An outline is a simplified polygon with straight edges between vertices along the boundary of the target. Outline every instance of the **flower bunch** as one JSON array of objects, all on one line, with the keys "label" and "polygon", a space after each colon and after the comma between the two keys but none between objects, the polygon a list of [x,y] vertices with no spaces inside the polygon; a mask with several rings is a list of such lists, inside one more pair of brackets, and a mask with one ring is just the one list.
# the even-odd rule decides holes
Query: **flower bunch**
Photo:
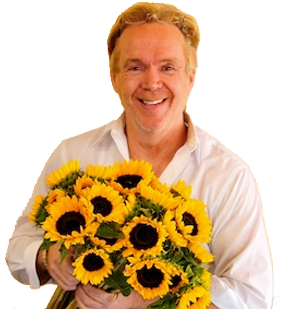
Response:
[{"label": "flower bunch", "polygon": [[57,243],[61,244],[62,260],[70,248],[75,248],[73,265],[74,269],[73,274],[81,284],[92,284],[112,293],[120,292],[127,297],[134,289],[145,299],[159,298],[149,307],[154,308],[206,308],[210,302],[210,274],[203,265],[214,260],[205,245],[211,240],[211,223],[207,216],[204,203],[191,197],[191,187],[181,180],[176,184],[169,187],[161,183],[153,173],[151,165],[144,161],[124,161],[107,167],[88,165],[83,172],[79,166],[79,161],[70,161],[49,176],[46,181],[50,189],[45,197],[37,196],[32,210],[29,215],[29,220],[45,231],[43,244],[40,248],[45,250]]}]

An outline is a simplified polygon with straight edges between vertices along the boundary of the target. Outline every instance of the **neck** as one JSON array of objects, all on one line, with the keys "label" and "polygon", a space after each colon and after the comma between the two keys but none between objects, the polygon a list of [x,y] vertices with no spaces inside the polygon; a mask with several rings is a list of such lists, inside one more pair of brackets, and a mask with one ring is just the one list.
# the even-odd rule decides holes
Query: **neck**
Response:
[{"label": "neck", "polygon": [[152,164],[154,173],[159,177],[171,161],[178,149],[184,145],[187,139],[187,129],[183,122],[179,128],[169,132],[152,132],[144,131],[138,134],[133,130],[127,129],[126,132],[128,142],[129,152],[130,158],[140,160],[144,160]]}]

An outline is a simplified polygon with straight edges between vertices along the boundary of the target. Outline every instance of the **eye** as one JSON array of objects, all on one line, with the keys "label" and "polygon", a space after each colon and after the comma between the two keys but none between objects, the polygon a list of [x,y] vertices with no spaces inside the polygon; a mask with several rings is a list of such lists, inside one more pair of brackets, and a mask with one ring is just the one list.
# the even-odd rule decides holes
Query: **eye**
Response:
[{"label": "eye", "polygon": [[142,69],[138,66],[132,66],[134,67],[129,67],[129,69],[127,70],[132,71],[139,71]]},{"label": "eye", "polygon": [[164,71],[173,71],[174,69],[174,67],[169,65],[165,66],[163,68]]}]

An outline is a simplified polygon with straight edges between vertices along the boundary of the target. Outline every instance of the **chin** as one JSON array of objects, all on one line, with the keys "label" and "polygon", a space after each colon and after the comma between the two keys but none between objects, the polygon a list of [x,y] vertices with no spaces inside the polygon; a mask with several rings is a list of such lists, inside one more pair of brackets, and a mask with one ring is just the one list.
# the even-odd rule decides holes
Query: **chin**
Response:
[{"label": "chin", "polygon": [[144,131],[149,133],[149,132],[151,133],[158,132],[162,131],[165,126],[164,123],[158,123],[160,124],[153,123],[155,124],[149,123],[150,124],[146,123],[141,123],[140,126]]}]

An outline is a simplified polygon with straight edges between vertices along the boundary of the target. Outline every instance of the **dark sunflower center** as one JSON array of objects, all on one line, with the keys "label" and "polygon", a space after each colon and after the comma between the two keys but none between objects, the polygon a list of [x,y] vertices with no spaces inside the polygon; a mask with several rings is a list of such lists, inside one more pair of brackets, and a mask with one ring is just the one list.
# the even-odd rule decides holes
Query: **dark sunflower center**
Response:
[{"label": "dark sunflower center", "polygon": [[84,229],[86,222],[84,216],[78,212],[72,211],[73,212],[68,212],[61,216],[56,223],[56,228],[58,232],[62,235],[70,235],[74,231],[80,232],[80,229],[81,225]]},{"label": "dark sunflower center", "polygon": [[139,175],[121,175],[123,176],[119,176],[116,180],[116,182],[120,184],[123,188],[126,188],[131,189],[137,186],[138,184],[142,179],[143,178]]},{"label": "dark sunflower center", "polygon": [[86,270],[90,272],[99,270],[100,269],[104,266],[104,262],[102,258],[99,256],[93,253],[92,253],[85,256],[83,262],[83,266]]},{"label": "dark sunflower center", "polygon": [[191,235],[194,236],[198,234],[198,228],[195,218],[189,213],[185,212],[183,215],[183,220],[185,225],[192,225],[193,227],[193,229]]},{"label": "dark sunflower center", "polygon": [[107,200],[107,199],[100,196],[98,196],[91,200],[91,204],[92,203],[94,207],[94,211],[92,211],[96,214],[99,213],[104,216],[105,216],[109,215],[112,211],[112,206],[111,202]]},{"label": "dark sunflower center", "polygon": [[156,229],[150,225],[140,223],[135,226],[130,233],[129,241],[133,244],[134,248],[139,250],[144,249],[146,250],[155,246],[158,240],[158,234]]},{"label": "dark sunflower center", "polygon": [[170,286],[171,288],[175,287],[180,283],[181,279],[182,278],[178,275],[176,275],[172,277],[171,280],[172,284]]},{"label": "dark sunflower center", "polygon": [[155,288],[159,286],[162,282],[164,278],[164,275],[162,271],[153,266],[149,269],[146,266],[141,269],[137,271],[137,277],[138,281],[143,287],[147,288],[147,287],[151,288]]}]

